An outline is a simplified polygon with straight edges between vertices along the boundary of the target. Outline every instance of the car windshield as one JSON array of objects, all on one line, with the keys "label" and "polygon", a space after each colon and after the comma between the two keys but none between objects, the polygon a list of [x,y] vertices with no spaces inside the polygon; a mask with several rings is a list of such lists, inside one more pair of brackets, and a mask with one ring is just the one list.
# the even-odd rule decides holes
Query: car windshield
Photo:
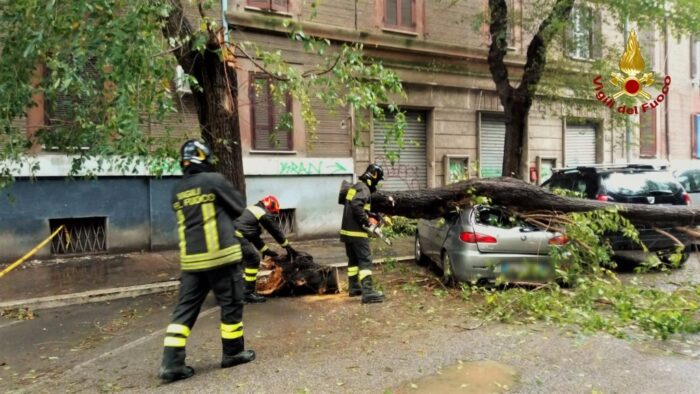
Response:
[{"label": "car windshield", "polygon": [[502,209],[495,207],[480,206],[476,208],[476,214],[475,218],[477,223],[479,224],[503,228],[525,227],[534,229],[534,227],[515,217],[510,215]]},{"label": "car windshield", "polygon": [[650,171],[639,173],[613,173],[607,174],[602,177],[603,183],[606,189],[610,193],[631,196],[662,194],[676,194],[680,189],[680,185],[673,177],[671,173],[660,171]]},{"label": "car windshield", "polygon": [[700,170],[687,170],[685,171],[677,172],[677,178],[686,191],[690,193],[695,193],[700,192]]}]

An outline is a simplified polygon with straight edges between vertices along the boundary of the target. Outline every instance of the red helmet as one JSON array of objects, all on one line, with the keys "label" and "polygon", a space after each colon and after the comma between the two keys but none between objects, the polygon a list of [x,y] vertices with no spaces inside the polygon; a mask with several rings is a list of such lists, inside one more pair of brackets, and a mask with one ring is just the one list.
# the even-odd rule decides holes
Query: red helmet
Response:
[{"label": "red helmet", "polygon": [[269,195],[265,197],[261,200],[261,201],[265,209],[270,212],[274,214],[279,214],[280,210],[280,207],[278,199],[274,196],[273,195]]}]

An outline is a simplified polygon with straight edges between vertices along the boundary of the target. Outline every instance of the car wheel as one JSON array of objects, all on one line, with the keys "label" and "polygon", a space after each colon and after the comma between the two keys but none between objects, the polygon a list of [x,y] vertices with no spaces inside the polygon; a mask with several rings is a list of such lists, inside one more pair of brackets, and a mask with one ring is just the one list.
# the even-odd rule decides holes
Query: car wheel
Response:
[{"label": "car wheel", "polygon": [[[673,252],[657,252],[658,257],[661,262],[668,265],[672,265],[671,256],[673,256]],[[681,258],[677,265],[682,266],[686,263],[690,256],[690,252],[692,251],[692,247],[686,247],[684,251],[681,254]]]},{"label": "car wheel", "polygon": [[450,287],[454,287],[457,281],[456,281],[454,276],[454,272],[451,260],[448,253],[443,250],[441,259],[443,275],[442,276],[442,282],[445,286]]},{"label": "car wheel", "polygon": [[425,266],[427,265],[429,261],[428,259],[423,252],[422,246],[420,242],[420,238],[417,232],[416,234],[414,247],[415,245],[415,259],[416,263],[420,266]]}]

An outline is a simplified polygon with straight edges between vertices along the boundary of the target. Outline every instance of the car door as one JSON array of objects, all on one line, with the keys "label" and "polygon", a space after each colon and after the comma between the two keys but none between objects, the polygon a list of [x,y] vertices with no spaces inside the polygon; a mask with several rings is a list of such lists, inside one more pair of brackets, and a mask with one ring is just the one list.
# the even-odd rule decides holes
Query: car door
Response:
[{"label": "car door", "polygon": [[477,246],[480,252],[485,253],[538,255],[549,254],[549,241],[553,234],[523,223],[509,216],[503,209],[497,207],[479,206],[474,209],[472,222],[477,242]]},{"label": "car door", "polygon": [[434,261],[439,262],[441,258],[441,251],[450,228],[454,225],[459,216],[456,212],[452,212],[438,219],[426,221],[426,232],[430,235],[426,236],[427,248],[426,254]]}]

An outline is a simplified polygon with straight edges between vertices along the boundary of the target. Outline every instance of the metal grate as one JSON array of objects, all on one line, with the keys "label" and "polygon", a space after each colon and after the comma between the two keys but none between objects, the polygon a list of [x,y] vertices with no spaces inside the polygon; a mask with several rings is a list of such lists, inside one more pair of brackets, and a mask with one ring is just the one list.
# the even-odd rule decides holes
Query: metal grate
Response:
[{"label": "metal grate", "polygon": [[295,209],[281,209],[278,218],[278,223],[284,234],[288,236],[294,234],[296,230],[295,219]]},{"label": "metal grate", "polygon": [[49,219],[50,232],[53,232],[62,225],[65,226],[64,230],[59,232],[52,241],[51,248],[51,254],[85,254],[103,252],[107,250],[106,235],[106,217],[86,217],[84,218],[71,218]]}]

